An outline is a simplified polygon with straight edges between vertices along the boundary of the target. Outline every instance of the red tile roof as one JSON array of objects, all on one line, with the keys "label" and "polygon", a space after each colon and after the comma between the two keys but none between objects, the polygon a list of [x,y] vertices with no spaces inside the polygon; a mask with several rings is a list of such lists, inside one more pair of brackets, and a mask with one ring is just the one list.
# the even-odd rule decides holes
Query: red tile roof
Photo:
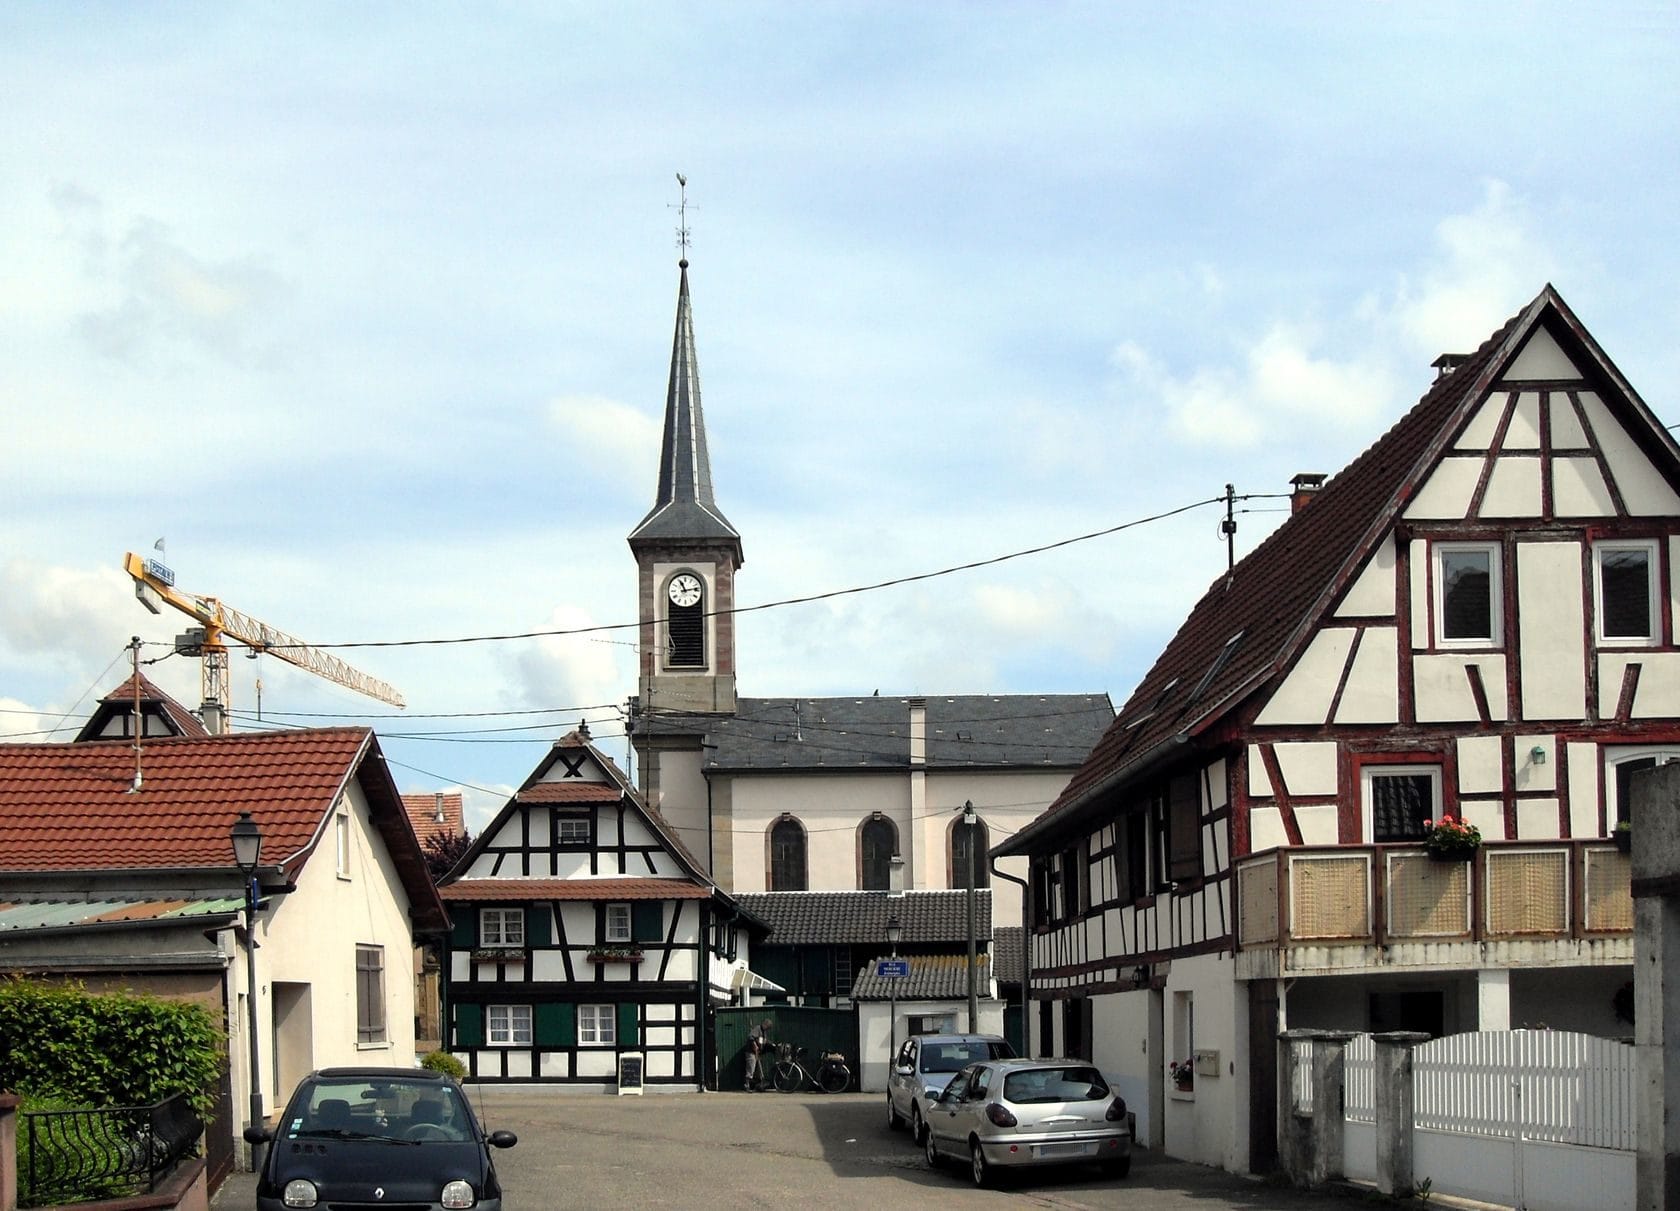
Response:
[{"label": "red tile roof", "polygon": [[603,783],[565,782],[538,782],[519,791],[516,796],[519,802],[536,804],[547,803],[610,803],[618,801],[623,792],[619,786]]},{"label": "red tile roof", "polygon": [[685,899],[707,899],[711,894],[710,888],[688,879],[668,878],[609,877],[604,878],[542,879],[484,878],[460,880],[439,889],[445,901],[511,901],[560,900],[579,901]]},{"label": "red tile roof", "polygon": [[[401,796],[403,805],[417,838],[423,846],[433,837],[443,835],[457,835],[465,832],[463,794],[458,792],[424,792],[420,793],[406,793]],[[439,809],[441,798],[441,814]]]},{"label": "red tile roof", "polygon": [[[1577,364],[1599,369],[1606,395],[1628,398],[1637,409],[1645,409],[1550,285],[1521,312],[1511,318],[1454,372],[1441,378],[1390,430],[1312,496],[1311,501],[1208,589],[1155,662],[1079,770],[1044,814],[1001,846],[997,852],[1027,853],[1037,838],[1056,830],[1060,813],[1093,805],[1109,792],[1173,761],[1181,746],[1209,733],[1294,658],[1297,649],[1422,483],[1437,458],[1528,333],[1542,322],[1559,342],[1582,351]],[[1217,661],[1227,642],[1242,635],[1223,666]]]}]

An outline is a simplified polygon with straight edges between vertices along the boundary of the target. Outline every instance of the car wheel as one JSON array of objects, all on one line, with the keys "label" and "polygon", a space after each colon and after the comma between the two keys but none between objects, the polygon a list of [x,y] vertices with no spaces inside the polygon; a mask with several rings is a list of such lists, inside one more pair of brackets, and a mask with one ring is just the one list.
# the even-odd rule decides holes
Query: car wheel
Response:
[{"label": "car wheel", "polygon": [[924,1134],[923,1141],[924,1156],[930,1169],[939,1170],[943,1165],[943,1160],[937,1149],[932,1133],[929,1131]]},{"label": "car wheel", "polygon": [[1128,1176],[1131,1168],[1131,1156],[1103,1162],[1100,1167],[1104,1176],[1111,1179],[1123,1179]]},{"label": "car wheel", "polygon": [[905,1125],[905,1119],[897,1112],[896,1107],[889,1092],[886,1101],[888,1130],[897,1131],[902,1130]]},{"label": "car wheel", "polygon": [[991,1181],[991,1171],[979,1140],[971,1140],[970,1144],[971,1176],[974,1183],[977,1187],[987,1187]]},{"label": "car wheel", "polygon": [[910,1125],[913,1140],[919,1143],[925,1142],[926,1137],[926,1129],[921,1117],[919,1106],[913,1103],[911,1112]]}]

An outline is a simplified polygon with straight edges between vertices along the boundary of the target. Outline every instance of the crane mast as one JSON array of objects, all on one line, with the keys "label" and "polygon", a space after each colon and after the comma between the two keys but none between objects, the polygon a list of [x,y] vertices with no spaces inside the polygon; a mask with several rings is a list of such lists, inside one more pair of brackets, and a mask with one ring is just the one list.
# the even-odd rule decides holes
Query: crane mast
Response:
[{"label": "crane mast", "polygon": [[177,651],[201,657],[202,715],[207,730],[216,735],[224,731],[222,720],[229,703],[228,639],[237,641],[257,653],[266,653],[327,680],[399,708],[405,705],[402,695],[391,686],[356,669],[345,662],[214,598],[176,590],[170,570],[156,560],[145,560],[130,551],[125,557],[125,569],[135,582],[136,597],[153,613],[159,613],[158,600],[196,619],[203,632],[190,632],[177,640]]}]

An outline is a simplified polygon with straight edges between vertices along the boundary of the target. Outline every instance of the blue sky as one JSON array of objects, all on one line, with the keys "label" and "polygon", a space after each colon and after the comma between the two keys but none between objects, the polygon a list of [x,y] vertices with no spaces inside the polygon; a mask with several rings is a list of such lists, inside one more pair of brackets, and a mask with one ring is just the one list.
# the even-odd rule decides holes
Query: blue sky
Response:
[{"label": "blue sky", "polygon": [[[317,643],[430,639],[613,624],[633,619],[634,569],[624,538],[651,503],[676,291],[676,172],[687,174],[698,356],[719,502],[745,539],[739,595],[747,606],[907,576],[1105,529],[1222,492],[1280,493],[1296,471],[1336,471],[1427,389],[1436,353],[1469,350],[1551,280],[1660,417],[1680,423],[1680,19],[1672,5],[832,4],[797,5],[10,5],[0,12],[0,397],[7,423],[0,449],[0,734],[37,739],[117,683],[130,634],[156,659],[186,618],[152,618],[134,602],[120,558],[164,535],[180,583]],[[1224,558],[1214,510],[975,571],[741,618],[740,687],[748,695],[1105,691],[1121,702]],[[262,677],[264,725],[372,721],[403,790],[466,786],[478,820],[580,716],[622,758],[622,703],[635,686],[627,634],[339,652],[406,693],[408,718],[267,659],[233,661],[233,708],[250,728]],[[147,674],[194,704],[197,665],[168,657]],[[1274,499],[1239,517],[1242,551],[1279,521]]]}]

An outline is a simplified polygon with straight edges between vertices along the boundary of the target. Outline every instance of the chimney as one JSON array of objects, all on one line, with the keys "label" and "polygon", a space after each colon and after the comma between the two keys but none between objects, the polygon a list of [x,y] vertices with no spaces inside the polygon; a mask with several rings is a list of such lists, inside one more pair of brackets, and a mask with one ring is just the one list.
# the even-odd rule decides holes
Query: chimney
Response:
[{"label": "chimney", "polygon": [[589,729],[586,719],[580,719],[577,732],[580,737],[586,741],[590,739],[591,735]]},{"label": "chimney", "polygon": [[445,822],[445,796],[443,792],[439,791],[434,793],[434,816],[435,822],[440,823]]},{"label": "chimney", "polygon": [[1324,473],[1300,473],[1291,478],[1291,514],[1299,513],[1320,489],[1327,477]]},{"label": "chimney", "polygon": [[1437,370],[1437,381],[1451,374],[1466,362],[1469,358],[1470,354],[1463,354],[1443,353],[1430,364]]}]

